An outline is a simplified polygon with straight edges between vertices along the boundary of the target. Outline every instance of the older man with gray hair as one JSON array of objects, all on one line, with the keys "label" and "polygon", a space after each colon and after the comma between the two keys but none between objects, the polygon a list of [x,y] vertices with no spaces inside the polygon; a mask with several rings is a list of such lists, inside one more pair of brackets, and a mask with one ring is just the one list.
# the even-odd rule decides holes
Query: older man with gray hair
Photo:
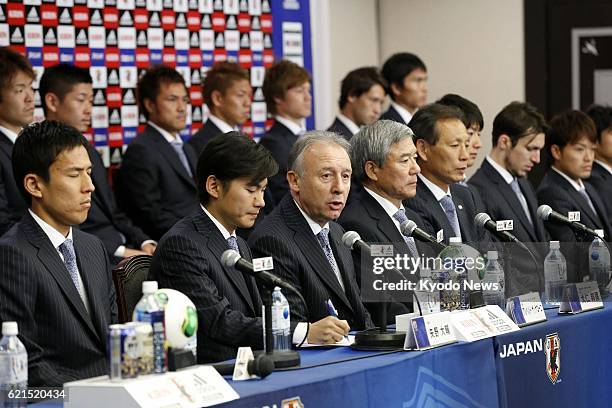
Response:
[{"label": "older man with gray hair", "polygon": [[[416,161],[417,150],[413,142],[413,133],[408,126],[389,120],[381,120],[365,126],[351,139],[351,158],[354,178],[363,188],[352,196],[351,201],[338,221],[345,229],[357,231],[363,240],[370,243],[393,245],[395,254],[418,258],[420,252],[427,250],[424,246],[418,247],[413,238],[402,234],[400,224],[410,219],[420,226],[424,223],[417,214],[403,207],[402,201],[414,197],[416,193],[417,175],[421,171]],[[387,303],[387,315],[390,323],[394,323],[396,314],[407,313],[412,310],[412,296],[408,291],[393,296],[398,302]],[[362,270],[361,256],[355,255],[354,262],[356,266],[357,278],[360,283],[363,275],[365,280],[372,270]],[[368,309],[373,314],[378,313],[382,305],[378,303],[367,303]],[[401,272],[410,280],[417,280],[416,270],[405,270]],[[398,276],[393,275],[387,278],[397,280]]]},{"label": "older man with gray hair", "polygon": [[[289,282],[302,294],[306,301],[306,306],[292,293],[284,293],[290,303],[291,319],[300,322],[317,322],[310,325],[308,341],[316,343],[329,343],[339,341],[350,330],[369,328],[373,325],[369,314],[362,303],[355,275],[351,253],[341,242],[344,231],[335,221],[343,211],[350,188],[352,171],[349,155],[350,146],[346,140],[334,133],[323,131],[309,132],[295,143],[289,155],[287,177],[291,194],[285,196],[270,215],[266,217],[251,235],[248,242],[255,256],[272,256],[274,260],[274,273]],[[300,343],[306,331],[306,324],[299,324],[293,334],[293,343]],[[338,317],[329,317],[334,308]]]}]

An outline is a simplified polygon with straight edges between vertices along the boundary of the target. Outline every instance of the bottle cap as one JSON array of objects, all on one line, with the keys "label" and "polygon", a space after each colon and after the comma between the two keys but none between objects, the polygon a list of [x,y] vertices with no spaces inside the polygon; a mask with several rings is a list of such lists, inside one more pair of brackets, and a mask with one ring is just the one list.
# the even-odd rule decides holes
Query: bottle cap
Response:
[{"label": "bottle cap", "polygon": [[462,242],[461,237],[450,237],[449,242],[451,244],[461,244]]},{"label": "bottle cap", "polygon": [[142,284],[142,290],[143,294],[149,294],[153,293],[158,290],[158,285],[157,281],[143,281]]},{"label": "bottle cap", "polygon": [[559,241],[550,241],[550,249],[558,249],[560,248],[560,244]]},{"label": "bottle cap", "polygon": [[18,333],[18,326],[17,322],[13,321],[7,321],[2,323],[2,335],[5,336],[17,335]]},{"label": "bottle cap", "polygon": [[277,286],[275,286],[274,289],[274,291],[281,291],[281,288]]},{"label": "bottle cap", "polygon": [[487,259],[490,260],[497,260],[498,258],[498,252],[496,251],[487,251]]},{"label": "bottle cap", "polygon": [[602,229],[596,229],[595,232],[598,236],[599,238],[603,239],[604,237],[604,230]]}]

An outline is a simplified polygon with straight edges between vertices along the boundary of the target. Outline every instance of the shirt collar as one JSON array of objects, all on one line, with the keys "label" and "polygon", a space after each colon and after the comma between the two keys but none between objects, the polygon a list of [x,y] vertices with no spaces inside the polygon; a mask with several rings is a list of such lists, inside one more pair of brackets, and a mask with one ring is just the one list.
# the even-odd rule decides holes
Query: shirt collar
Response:
[{"label": "shirt collar", "polygon": [[580,192],[580,191],[584,190],[584,186],[582,182],[582,180],[578,179],[578,182],[577,182],[569,177],[565,174],[553,166],[551,166],[552,170],[553,170],[559,174],[564,178],[574,187],[576,191]]},{"label": "shirt collar", "polygon": [[505,181],[509,184],[514,180],[514,176],[490,157],[490,155],[487,155],[485,159],[486,159],[491,166],[500,174]]},{"label": "shirt collar", "polygon": [[438,202],[445,196],[447,195],[452,197],[451,194],[450,189],[449,187],[447,191],[446,192],[432,182],[422,175],[422,173],[419,173],[418,176],[421,180],[434,195],[434,196]]},{"label": "shirt collar", "polygon": [[611,167],[607,164],[602,161],[598,160],[593,160],[600,165],[612,175],[612,167]]},{"label": "shirt collar", "polygon": [[317,223],[310,218],[301,208],[299,204],[294,200],[294,202],[299,210],[306,220],[312,231],[315,236],[319,234],[319,233],[322,229],[327,228],[329,231],[329,222],[328,222],[322,227]]},{"label": "shirt collar", "polygon": [[404,209],[403,204],[400,203],[400,208],[396,207],[394,204],[384,197],[364,186],[364,190],[370,194],[383,208],[390,217],[395,220],[393,217],[398,210]]},{"label": "shirt collar", "polygon": [[47,236],[51,242],[54,247],[59,250],[59,246],[64,243],[65,240],[70,239],[72,240],[72,229],[73,228],[69,227],[69,232],[67,238],[53,227],[47,223],[37,215],[30,209],[28,209],[29,213]]},{"label": "shirt collar", "polygon": [[356,124],[349,118],[341,113],[338,113],[337,118],[348,128],[350,132],[354,135],[359,132],[360,128],[357,124]]},{"label": "shirt collar", "polygon": [[227,133],[230,132],[235,131],[238,129],[231,127],[228,123],[217,117],[211,113],[212,114],[209,114],[208,120],[211,120],[214,125],[223,133]]},{"label": "shirt collar", "polygon": [[212,215],[204,206],[200,204],[200,206],[204,212],[212,221],[221,233],[222,234],[224,239],[226,240],[231,236],[236,237],[235,230],[234,232],[230,234],[230,232]]},{"label": "shirt collar", "polygon": [[275,120],[279,122],[290,130],[295,136],[302,134],[306,131],[303,121],[302,119],[302,125],[299,125],[292,121],[286,118],[282,117],[278,115],[275,115]]},{"label": "shirt collar", "polygon": [[11,141],[14,144],[18,135],[18,134],[11,130],[5,127],[1,126],[0,127],[0,131],[2,131]]},{"label": "shirt collar", "polygon": [[411,113],[403,107],[394,101],[391,101],[391,105],[399,114],[402,118],[406,124],[408,124],[412,118],[413,114]]},{"label": "shirt collar", "polygon": [[146,123],[155,129],[170,143],[182,144],[183,142],[181,138],[178,134],[173,135],[168,132],[160,127],[152,121],[149,121]]}]

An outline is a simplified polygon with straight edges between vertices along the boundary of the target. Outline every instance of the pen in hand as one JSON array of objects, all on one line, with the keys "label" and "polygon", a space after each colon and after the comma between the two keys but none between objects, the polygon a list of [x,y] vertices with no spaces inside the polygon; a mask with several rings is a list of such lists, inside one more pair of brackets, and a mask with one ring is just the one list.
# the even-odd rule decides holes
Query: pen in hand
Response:
[{"label": "pen in hand", "polygon": [[[333,317],[338,318],[338,314],[330,298],[325,302],[326,308],[327,306],[328,315]],[[349,341],[348,336],[344,336],[344,338],[348,341]]]}]

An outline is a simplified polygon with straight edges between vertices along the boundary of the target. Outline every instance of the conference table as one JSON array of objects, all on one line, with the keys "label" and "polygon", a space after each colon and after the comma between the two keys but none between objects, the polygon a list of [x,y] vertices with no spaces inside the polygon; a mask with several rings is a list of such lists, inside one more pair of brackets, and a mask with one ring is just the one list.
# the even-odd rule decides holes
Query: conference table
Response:
[{"label": "conference table", "polygon": [[[371,352],[355,351],[345,347],[301,350],[302,368],[271,373],[266,379],[235,382],[225,377],[241,398],[218,407],[299,407],[298,400],[306,407],[567,407],[596,407],[612,405],[612,308],[607,308],[574,315],[557,315],[557,309],[546,310],[548,321],[525,327],[519,331],[470,343],[458,343],[424,351]],[[547,371],[547,350],[554,351],[555,371],[553,382]],[[47,402],[35,406],[58,407],[62,404]]]}]

